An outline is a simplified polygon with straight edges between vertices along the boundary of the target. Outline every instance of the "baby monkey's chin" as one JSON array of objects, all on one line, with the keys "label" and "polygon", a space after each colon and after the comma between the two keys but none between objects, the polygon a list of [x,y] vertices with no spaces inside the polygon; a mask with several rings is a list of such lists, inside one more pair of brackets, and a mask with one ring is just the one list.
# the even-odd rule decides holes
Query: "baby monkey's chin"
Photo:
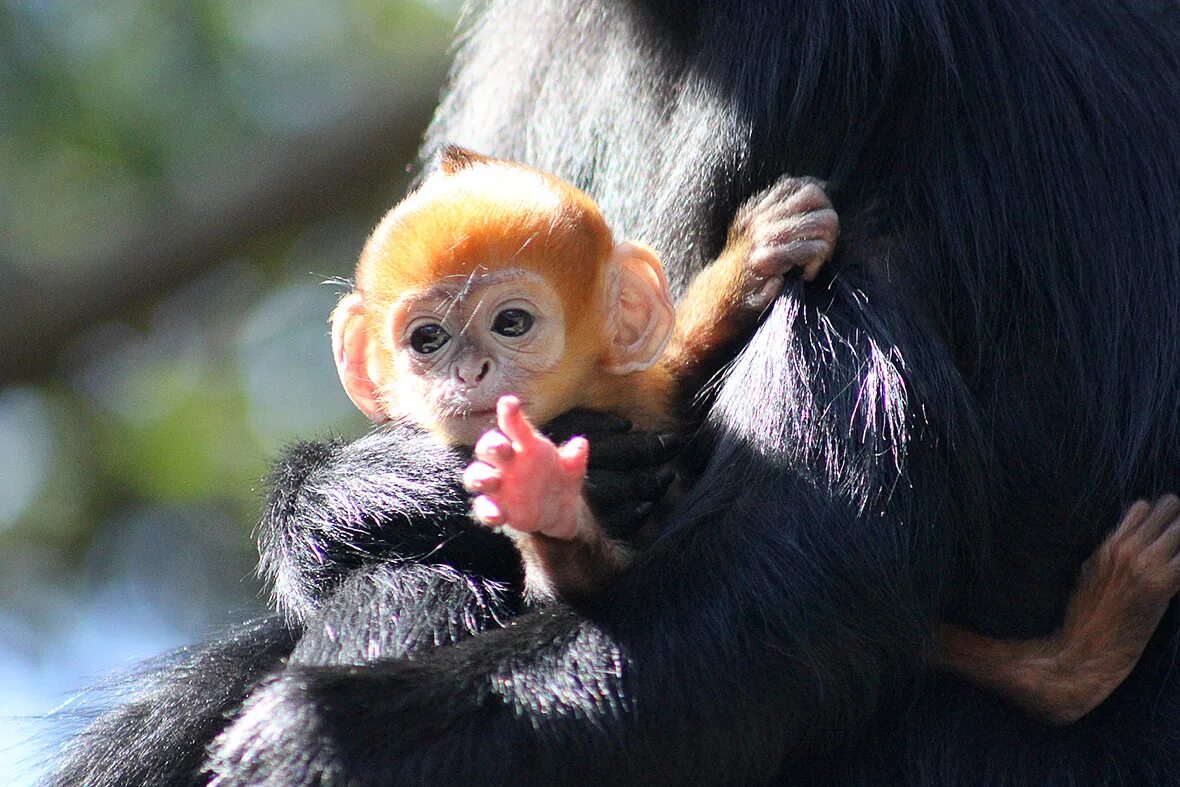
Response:
[{"label": "baby monkey's chin", "polygon": [[444,436],[448,443],[455,445],[473,446],[484,433],[496,427],[497,420],[495,406],[485,408],[480,408],[461,415],[449,416],[439,418],[436,423],[436,430]]}]

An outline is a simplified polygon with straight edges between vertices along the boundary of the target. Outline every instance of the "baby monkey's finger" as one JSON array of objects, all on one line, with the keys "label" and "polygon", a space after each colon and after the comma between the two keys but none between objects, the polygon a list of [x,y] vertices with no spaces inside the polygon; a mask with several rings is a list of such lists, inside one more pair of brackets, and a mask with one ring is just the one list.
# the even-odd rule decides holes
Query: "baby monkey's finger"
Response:
[{"label": "baby monkey's finger", "polygon": [[1134,537],[1152,509],[1152,505],[1145,500],[1137,500],[1129,507],[1116,528],[1115,532],[1109,536],[1109,541],[1122,541]]},{"label": "baby monkey's finger", "polygon": [[825,209],[831,207],[831,203],[826,191],[826,185],[821,181],[810,178],[799,178],[797,182],[797,188],[786,198],[785,207],[793,213],[802,214]]},{"label": "baby monkey's finger", "polygon": [[462,477],[465,488],[470,492],[477,493],[493,493],[499,490],[502,480],[502,476],[499,470],[491,465],[481,461],[470,464],[465,470]]},{"label": "baby monkey's finger", "polygon": [[472,506],[472,514],[478,521],[486,525],[494,527],[504,524],[505,520],[505,514],[499,505],[491,498],[485,495],[482,495],[474,499]]},{"label": "baby monkey's finger", "polygon": [[563,469],[570,477],[579,478],[585,477],[590,449],[589,441],[581,437],[575,437],[568,441],[558,448],[557,452],[560,464]]},{"label": "baby monkey's finger", "polygon": [[488,464],[493,465],[510,461],[515,458],[515,451],[509,438],[499,431],[495,430],[490,430],[481,437],[474,447],[474,456],[479,460]]},{"label": "baby monkey's finger", "polygon": [[826,193],[826,183],[810,177],[784,177],[763,192],[757,199],[757,209],[763,212],[776,209],[785,205],[795,212],[803,212],[820,209],[831,205]]},{"label": "baby monkey's finger", "polygon": [[544,439],[535,429],[524,415],[521,406],[520,400],[513,396],[502,396],[497,403],[497,419],[499,428],[514,444],[514,449],[527,451],[536,441]]},{"label": "baby monkey's finger", "polygon": [[1165,535],[1168,539],[1168,544],[1164,547],[1171,550],[1167,565],[1167,570],[1173,584],[1173,590],[1180,590],[1180,546],[1176,546],[1180,541],[1180,516],[1165,528]]},{"label": "baby monkey's finger", "polygon": [[1164,524],[1160,533],[1151,547],[1152,552],[1161,560],[1170,561],[1177,557],[1180,552],[1180,510],[1174,510],[1171,519]]},{"label": "baby monkey's finger", "polygon": [[822,239],[795,239],[779,245],[772,245],[761,248],[750,256],[750,269],[759,277],[779,276],[794,268],[801,268],[804,272],[804,278],[808,279],[809,271],[812,279],[832,254],[832,245],[830,241]]},{"label": "baby monkey's finger", "polygon": [[783,206],[780,215],[768,217],[755,228],[753,240],[759,245],[773,245],[796,239],[816,239],[832,242],[839,236],[839,217],[835,210],[829,207],[822,208],[801,214],[788,210],[788,206]]}]

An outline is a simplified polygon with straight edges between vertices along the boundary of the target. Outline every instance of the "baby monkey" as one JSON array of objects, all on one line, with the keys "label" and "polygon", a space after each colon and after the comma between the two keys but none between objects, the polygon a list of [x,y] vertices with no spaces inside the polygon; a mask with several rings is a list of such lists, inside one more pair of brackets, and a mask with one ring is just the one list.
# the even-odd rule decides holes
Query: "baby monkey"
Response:
[{"label": "baby monkey", "polygon": [[[542,171],[452,147],[443,152],[439,170],[386,216],[366,244],[357,268],[355,290],[343,298],[331,317],[333,350],[340,379],[351,400],[376,423],[398,418],[415,423],[452,445],[475,445],[475,460],[463,474],[477,520],[512,537],[525,563],[526,591],[532,598],[576,597],[594,593],[630,562],[634,548],[611,538],[598,524],[582,492],[590,445],[581,437],[556,446],[533,427],[573,408],[587,408],[621,414],[642,430],[666,431],[676,425],[674,407],[711,357],[741,338],[778,294],[789,271],[798,268],[805,280],[813,279],[832,253],[838,232],[838,219],[819,182],[787,177],[739,210],[721,255],[694,279],[678,310],[674,309],[662,266],[653,251],[639,242],[616,242],[594,200],[573,186]],[[1061,631],[1045,639],[1006,642],[944,625],[938,628],[938,662],[1061,724],[1075,720],[1101,702],[1133,668],[1180,581],[1180,500],[1167,496],[1155,504],[1137,503],[1089,563]]]}]

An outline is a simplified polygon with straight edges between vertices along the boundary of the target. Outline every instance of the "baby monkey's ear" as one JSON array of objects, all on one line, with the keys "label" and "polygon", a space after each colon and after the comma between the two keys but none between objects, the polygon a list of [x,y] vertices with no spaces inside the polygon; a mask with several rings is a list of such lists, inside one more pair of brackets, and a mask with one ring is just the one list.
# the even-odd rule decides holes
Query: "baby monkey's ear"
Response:
[{"label": "baby monkey's ear", "polygon": [[604,371],[614,374],[625,374],[650,368],[658,361],[674,330],[675,312],[663,267],[653,250],[642,244],[628,241],[615,245],[610,257],[608,273],[610,299],[607,306],[610,329],[608,333],[609,353]]},{"label": "baby monkey's ear", "polygon": [[339,378],[351,401],[371,420],[378,423],[387,421],[388,417],[377,396],[377,385],[372,376],[370,368],[370,338],[365,305],[362,294],[354,292],[344,297],[338,304],[331,316],[332,349]]}]

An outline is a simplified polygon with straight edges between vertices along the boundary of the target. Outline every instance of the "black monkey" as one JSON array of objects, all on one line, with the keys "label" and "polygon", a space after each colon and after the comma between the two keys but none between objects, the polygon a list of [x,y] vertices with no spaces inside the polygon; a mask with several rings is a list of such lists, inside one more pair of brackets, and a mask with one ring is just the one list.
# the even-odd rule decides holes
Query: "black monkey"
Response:
[{"label": "black monkey", "polygon": [[[212,746],[209,763],[223,784],[668,782],[1161,783],[1180,780],[1180,678],[1174,677],[1177,621],[1169,615],[1131,678],[1100,708],[1074,727],[1055,731],[954,678],[924,679],[930,622],[936,614],[996,635],[1029,636],[1053,629],[1080,565],[1124,503],[1174,487],[1180,465],[1180,11],[1174,3],[1028,0],[902,0],[898,3],[500,0],[472,14],[448,95],[426,145],[447,140],[551,170],[591,192],[622,235],[648,238],[664,255],[677,288],[720,247],[727,222],[742,200],[787,172],[828,178],[845,233],[828,288],[786,291],[721,384],[708,422],[713,450],[693,491],[631,572],[591,605],[513,615],[512,575],[494,556],[425,551],[396,494],[364,484],[355,466],[407,483],[430,484],[415,468],[444,458],[361,445],[309,450],[272,520],[268,554],[298,623],[242,631],[237,646],[211,644],[191,657],[188,681],[164,671],[155,689],[106,719],[74,746],[130,750],[123,765],[64,768],[61,783],[112,783],[132,772],[194,779],[194,752]],[[171,715],[185,736],[145,735],[142,719]],[[199,677],[236,676],[216,694]],[[285,667],[257,657],[295,648]],[[435,528],[461,526],[441,510]]]}]

